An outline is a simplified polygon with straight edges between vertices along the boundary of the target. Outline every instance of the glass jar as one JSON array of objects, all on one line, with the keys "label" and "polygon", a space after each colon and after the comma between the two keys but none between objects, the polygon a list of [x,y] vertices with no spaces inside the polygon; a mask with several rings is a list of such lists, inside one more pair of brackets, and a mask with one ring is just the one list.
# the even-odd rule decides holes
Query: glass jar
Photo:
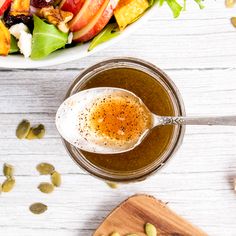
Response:
[{"label": "glass jar", "polygon": [[[74,94],[84,89],[92,87],[119,87],[130,90],[140,97],[151,111],[154,112],[159,112],[158,115],[164,115],[185,116],[185,110],[181,95],[172,80],[161,70],[155,66],[145,61],[134,58],[114,58],[96,64],[83,71],[74,81],[67,92],[65,99]],[[168,160],[172,157],[178,149],[183,139],[185,131],[185,126],[171,126],[171,135],[169,141],[165,143],[165,148],[159,153],[152,152],[152,161],[141,167],[137,165],[137,169],[134,169],[135,165],[135,158],[131,156],[130,162],[134,163],[126,170],[117,170],[114,164],[114,169],[104,166],[98,165],[96,161],[91,161],[94,156],[94,160],[107,160],[107,163],[114,163],[118,160],[115,156],[111,157],[105,155],[96,157],[97,154],[90,154],[80,150],[64,140],[63,140],[65,147],[72,158],[80,167],[92,175],[108,182],[118,182],[124,183],[144,180],[165,165]],[[162,102],[168,102],[167,106],[171,107],[172,111],[172,114],[161,113],[161,111],[155,111],[154,107],[149,107],[149,103],[153,103],[151,96],[142,97],[142,91],[147,90],[145,83],[139,85],[139,87],[134,91],[135,84],[129,84],[131,80],[123,73],[122,82],[115,84],[119,79],[119,75],[116,73],[117,79],[106,78],[106,73],[115,70],[117,72],[126,70],[136,72],[132,74],[135,76],[135,73],[140,73],[144,76],[148,76],[147,81],[153,80],[153,85],[149,83],[149,89],[153,86],[153,91],[157,84],[165,94],[166,98]],[[145,139],[142,144],[145,150],[154,148],[152,140],[145,144]],[[140,146],[139,149],[133,151],[137,156],[146,154]],[[100,76],[100,82],[95,86],[92,85],[96,83],[97,76]],[[159,133],[161,134],[161,129],[164,133],[166,128],[160,127],[156,129],[160,129]],[[152,89],[148,92],[146,91],[146,95],[152,93]],[[150,157],[147,155],[144,157],[146,161]],[[132,154],[127,153],[127,158]],[[124,152],[122,158],[126,158]],[[159,99],[163,99],[161,96]],[[152,145],[149,147],[146,145]]]}]

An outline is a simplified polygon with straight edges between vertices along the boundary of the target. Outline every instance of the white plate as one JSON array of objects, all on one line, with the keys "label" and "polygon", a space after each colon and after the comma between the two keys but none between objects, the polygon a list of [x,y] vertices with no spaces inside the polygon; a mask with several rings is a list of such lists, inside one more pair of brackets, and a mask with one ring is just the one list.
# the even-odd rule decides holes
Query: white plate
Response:
[{"label": "white plate", "polygon": [[92,51],[88,52],[89,43],[88,43],[70,48],[64,49],[59,50],[51,54],[44,59],[35,61],[30,59],[26,59],[21,55],[10,55],[6,57],[0,56],[0,67],[5,68],[38,68],[40,67],[56,65],[75,60],[85,57],[94,53],[100,51],[109,46],[110,46],[119,40],[127,36],[137,29],[141,27],[144,22],[146,22],[153,12],[157,10],[157,5],[147,11],[140,19],[129,26],[118,36],[98,46],[94,49]]}]

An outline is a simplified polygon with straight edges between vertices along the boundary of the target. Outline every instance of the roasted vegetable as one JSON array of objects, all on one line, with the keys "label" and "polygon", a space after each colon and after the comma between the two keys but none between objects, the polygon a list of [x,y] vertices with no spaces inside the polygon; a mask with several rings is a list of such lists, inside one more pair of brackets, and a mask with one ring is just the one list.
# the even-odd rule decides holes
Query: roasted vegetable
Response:
[{"label": "roasted vegetable", "polygon": [[21,15],[29,15],[30,13],[30,0],[13,0],[10,11],[10,15],[14,16]]},{"label": "roasted vegetable", "polygon": [[10,33],[8,29],[0,19],[0,55],[2,55],[7,56],[10,50],[10,41],[11,43]]},{"label": "roasted vegetable", "polygon": [[122,30],[126,27],[126,26],[130,24],[141,15],[143,14],[145,10],[149,7],[149,1],[147,0],[120,0],[120,1],[114,12],[115,17],[121,31]]}]

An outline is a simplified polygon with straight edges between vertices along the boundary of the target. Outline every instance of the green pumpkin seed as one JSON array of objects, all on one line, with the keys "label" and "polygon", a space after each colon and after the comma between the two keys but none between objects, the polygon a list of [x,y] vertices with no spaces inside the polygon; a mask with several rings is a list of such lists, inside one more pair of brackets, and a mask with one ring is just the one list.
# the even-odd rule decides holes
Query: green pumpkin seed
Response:
[{"label": "green pumpkin seed", "polygon": [[145,231],[147,235],[148,236],[156,236],[157,235],[157,231],[156,227],[152,224],[150,223],[146,223],[145,226]]},{"label": "green pumpkin seed", "polygon": [[225,0],[225,6],[229,8],[232,8],[235,4],[236,2],[233,0]]},{"label": "green pumpkin seed", "polygon": [[2,192],[10,192],[13,188],[15,184],[15,179],[13,178],[9,178],[5,180],[2,185]]},{"label": "green pumpkin seed", "polygon": [[17,127],[16,131],[16,135],[18,139],[22,139],[26,138],[26,137],[30,130],[30,122],[27,120],[22,120]]},{"label": "green pumpkin seed", "polygon": [[44,137],[45,133],[45,129],[44,125],[40,124],[38,126],[34,127],[32,131],[33,131],[33,133],[38,139],[42,139]]},{"label": "green pumpkin seed", "polygon": [[12,165],[5,163],[3,169],[4,176],[8,177],[12,177],[14,173],[14,167]]},{"label": "green pumpkin seed", "polygon": [[42,139],[44,137],[45,133],[45,129],[44,125],[40,124],[39,125],[35,127],[31,127],[29,131],[27,137],[26,135],[26,139],[32,140],[33,139]]},{"label": "green pumpkin seed", "polygon": [[236,27],[236,17],[232,17],[231,20],[232,25],[235,27]]},{"label": "green pumpkin seed", "polygon": [[32,204],[29,208],[29,210],[34,214],[40,214],[44,213],[47,209],[47,206],[45,204],[39,203],[36,203]]},{"label": "green pumpkin seed", "polygon": [[38,188],[41,192],[46,193],[51,193],[54,189],[54,187],[51,183],[43,182],[39,184]]},{"label": "green pumpkin seed", "polygon": [[26,139],[30,140],[37,139],[37,137],[33,132],[33,128],[30,128],[30,129],[26,137]]},{"label": "green pumpkin seed", "polygon": [[60,173],[59,173],[56,171],[54,171],[51,175],[51,181],[54,186],[59,187],[61,184],[61,177]]},{"label": "green pumpkin seed", "polygon": [[41,175],[46,175],[51,174],[53,173],[55,169],[54,166],[48,163],[41,163],[37,165],[36,168]]},{"label": "green pumpkin seed", "polygon": [[118,188],[118,185],[116,183],[110,182],[106,182],[106,183],[110,188],[114,189]]},{"label": "green pumpkin seed", "polygon": [[121,235],[117,232],[113,232],[113,233],[109,235],[111,236],[119,236]]}]

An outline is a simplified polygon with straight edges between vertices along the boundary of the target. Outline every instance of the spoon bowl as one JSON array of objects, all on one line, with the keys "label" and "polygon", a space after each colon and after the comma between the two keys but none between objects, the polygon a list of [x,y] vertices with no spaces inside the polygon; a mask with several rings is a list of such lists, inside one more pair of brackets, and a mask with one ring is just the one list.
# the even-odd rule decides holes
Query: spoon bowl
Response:
[{"label": "spoon bowl", "polygon": [[78,148],[89,152],[107,154],[112,154],[126,152],[133,149],[142,142],[144,138],[148,135],[152,128],[161,125],[229,125],[236,126],[236,116],[218,117],[169,117],[161,116],[151,113],[142,100],[133,93],[124,89],[109,87],[101,87],[84,90],[75,94],[64,101],[59,108],[56,115],[56,125],[59,132],[64,139]]}]

